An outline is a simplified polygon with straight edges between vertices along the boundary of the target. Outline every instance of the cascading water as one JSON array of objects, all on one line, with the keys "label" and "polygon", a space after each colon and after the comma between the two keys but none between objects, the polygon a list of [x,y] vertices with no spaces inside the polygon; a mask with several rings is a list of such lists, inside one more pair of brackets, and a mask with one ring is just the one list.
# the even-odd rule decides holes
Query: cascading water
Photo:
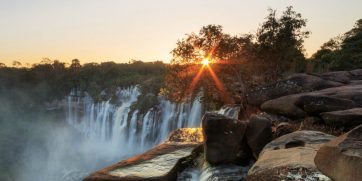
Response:
[{"label": "cascading water", "polygon": [[197,99],[190,103],[183,103],[177,104],[159,97],[159,105],[156,106],[143,113],[138,110],[131,110],[132,104],[136,102],[137,98],[140,94],[139,90],[137,86],[133,86],[128,88],[118,90],[117,95],[119,104],[112,104],[108,101],[95,103],[88,94],[74,91],[68,96],[67,122],[88,137],[88,138],[100,143],[110,143],[112,149],[118,155],[115,159],[122,157],[130,156],[145,151],[150,148],[165,140],[170,132],[175,129],[185,127],[199,127],[202,113],[202,103]]}]

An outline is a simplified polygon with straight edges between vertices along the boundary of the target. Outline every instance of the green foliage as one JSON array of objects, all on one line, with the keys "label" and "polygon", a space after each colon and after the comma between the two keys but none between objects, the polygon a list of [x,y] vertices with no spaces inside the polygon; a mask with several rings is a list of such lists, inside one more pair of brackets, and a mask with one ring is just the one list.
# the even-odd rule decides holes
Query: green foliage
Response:
[{"label": "green foliage", "polygon": [[315,66],[315,71],[320,72],[324,72],[330,70],[349,70],[358,68],[362,68],[362,18],[356,22],[354,27],[349,31],[342,35],[334,38],[323,44],[319,50],[312,56],[311,60]]},{"label": "green foliage", "polygon": [[[165,80],[167,90],[163,91],[167,93],[170,99],[178,101],[191,98],[202,89],[204,93],[204,98],[207,102],[214,101],[221,103],[230,103],[226,97],[241,96],[241,101],[245,100],[246,87],[252,87],[258,84],[277,80],[289,73],[297,71],[301,73],[306,65],[303,44],[304,40],[311,32],[304,30],[307,21],[298,13],[293,11],[292,7],[287,7],[280,17],[276,17],[276,11],[269,9],[269,13],[265,21],[258,29],[256,34],[245,34],[238,36],[233,36],[223,32],[222,26],[216,25],[210,25],[202,27],[198,34],[194,33],[188,34],[176,43],[176,47],[172,51],[173,58],[171,64],[168,68]],[[205,58],[211,59],[212,63],[211,68],[223,84],[224,90],[217,85],[212,75],[207,70],[201,75],[197,84],[193,85],[193,80],[202,66],[200,63]]]},{"label": "green foliage", "polygon": [[[165,65],[161,62],[152,62],[148,63],[137,61],[130,63],[117,64],[113,62],[104,62],[100,64],[94,63],[88,63],[81,66],[79,60],[74,59],[69,67],[66,67],[64,63],[57,61],[43,61],[42,63],[33,65],[31,68],[15,67],[4,67],[0,68],[0,92],[11,89],[11,90],[28,90],[23,92],[23,94],[29,94],[23,97],[31,97],[35,103],[38,103],[60,99],[69,94],[72,89],[76,89],[82,91],[86,91],[96,100],[101,100],[105,97],[100,96],[101,91],[105,91],[109,96],[104,99],[108,99],[112,97],[116,91],[118,87],[127,87],[131,85],[141,84],[152,77],[163,77],[165,70]],[[159,78],[158,81],[159,83],[155,85],[153,89],[158,89],[163,80]],[[16,94],[16,91],[14,92],[9,94]]]}]

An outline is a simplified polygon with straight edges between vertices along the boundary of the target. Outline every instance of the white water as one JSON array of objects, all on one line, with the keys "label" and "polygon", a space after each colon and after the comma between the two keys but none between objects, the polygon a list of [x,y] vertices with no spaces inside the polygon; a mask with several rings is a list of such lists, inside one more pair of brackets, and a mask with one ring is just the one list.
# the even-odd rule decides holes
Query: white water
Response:
[{"label": "white water", "polygon": [[94,102],[90,96],[86,93],[74,91],[65,99],[66,122],[61,122],[49,121],[48,125],[34,125],[28,128],[39,134],[41,139],[32,142],[27,145],[22,156],[22,165],[17,176],[16,180],[23,181],[31,181],[35,180],[42,181],[80,181],[90,173],[110,165],[134,155],[143,152],[165,140],[170,132],[176,128],[185,127],[199,127],[202,113],[202,105],[198,100],[188,103],[176,104],[159,97],[159,103],[152,108],[143,113],[139,110],[131,110],[132,105],[136,102],[140,93],[136,86],[117,90],[117,101],[112,101]]},{"label": "white water", "polygon": [[80,92],[73,91],[68,97],[67,122],[72,126],[88,137],[93,142],[100,145],[109,144],[108,151],[116,156],[114,162],[121,157],[128,157],[143,152],[165,140],[170,132],[175,129],[183,127],[199,127],[202,113],[202,104],[197,99],[190,103],[186,103],[176,104],[159,97],[159,105],[150,109],[143,114],[138,110],[131,111],[132,104],[136,102],[140,92],[136,86],[124,89],[120,89],[117,94],[118,98],[117,106],[107,101],[96,103],[85,92],[82,96]]}]

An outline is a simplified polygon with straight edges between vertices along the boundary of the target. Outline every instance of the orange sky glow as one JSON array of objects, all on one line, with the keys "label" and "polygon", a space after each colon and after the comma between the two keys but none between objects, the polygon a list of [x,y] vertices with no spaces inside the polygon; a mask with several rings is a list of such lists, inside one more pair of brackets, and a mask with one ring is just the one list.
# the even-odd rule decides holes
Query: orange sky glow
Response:
[{"label": "orange sky glow", "polygon": [[110,61],[119,62],[127,62],[132,59],[146,61],[152,61],[161,60],[168,63],[171,58],[170,52],[176,45],[176,41],[182,38],[186,33],[197,32],[202,26],[210,24],[218,24],[223,26],[225,33],[236,35],[244,33],[254,33],[267,14],[268,7],[278,10],[279,14],[289,5],[293,5],[295,10],[301,13],[303,17],[308,19],[307,27],[312,33],[309,39],[305,40],[305,45],[307,56],[313,54],[322,44],[331,38],[347,31],[352,28],[356,20],[362,18],[362,1],[358,0],[341,1],[337,0],[316,0],[312,1],[298,0],[285,0],[281,1],[269,0],[252,1],[240,0],[229,0],[225,1],[213,0],[186,0],[182,1],[160,0],[149,1],[145,0],[79,0],[75,1],[71,0],[56,1],[52,0],[14,0],[10,1],[0,0],[0,62],[10,66],[14,60],[26,64],[30,64],[40,62],[44,56],[53,60],[57,59],[68,63],[75,58],[80,59],[81,63]]}]

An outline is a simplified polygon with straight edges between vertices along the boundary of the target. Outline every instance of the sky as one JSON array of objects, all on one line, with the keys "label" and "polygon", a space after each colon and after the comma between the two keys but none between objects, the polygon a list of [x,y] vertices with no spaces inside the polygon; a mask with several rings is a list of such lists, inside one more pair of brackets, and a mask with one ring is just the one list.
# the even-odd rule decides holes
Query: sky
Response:
[{"label": "sky", "polygon": [[253,1],[249,0],[56,0],[0,0],[0,62],[9,65],[14,61],[30,64],[40,62],[44,57],[68,62],[77,57],[82,63],[111,61],[118,62],[127,62],[132,59],[147,61],[161,60],[167,62],[172,58],[170,52],[176,45],[177,40],[183,38],[186,33],[198,32],[203,25],[214,24],[223,25],[225,33],[236,35],[247,33],[254,33],[267,15],[267,8],[277,9],[280,14],[287,6],[292,5],[297,12],[301,13],[304,18],[308,19],[307,28],[313,33],[305,42],[307,56],[312,55],[322,44],[330,39],[351,29],[356,21],[362,18],[362,0],[257,0]]}]

